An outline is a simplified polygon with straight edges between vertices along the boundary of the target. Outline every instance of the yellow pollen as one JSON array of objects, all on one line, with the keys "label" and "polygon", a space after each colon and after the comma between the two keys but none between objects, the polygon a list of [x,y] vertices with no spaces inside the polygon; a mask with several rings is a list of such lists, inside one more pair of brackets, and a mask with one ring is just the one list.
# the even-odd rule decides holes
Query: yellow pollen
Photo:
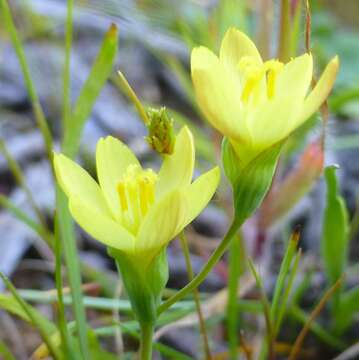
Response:
[{"label": "yellow pollen", "polygon": [[117,190],[119,197],[122,210],[125,211],[128,209],[128,205],[126,196],[125,187],[125,186],[123,182],[119,182],[117,186]]},{"label": "yellow pollen", "polygon": [[241,96],[242,103],[248,103],[249,99],[254,95],[252,94],[257,94],[255,97],[256,99],[258,95],[258,91],[261,91],[261,87],[259,85],[264,77],[266,77],[266,94],[268,99],[272,99],[275,95],[276,82],[278,75],[283,68],[284,64],[277,60],[271,60],[267,61],[262,64],[258,64],[257,60],[249,56],[245,56],[239,61],[238,65],[238,69],[244,81],[244,84]]},{"label": "yellow pollen", "polygon": [[267,72],[267,95],[269,99],[273,98],[275,94],[275,90],[276,80],[278,75],[282,69],[284,65],[284,64],[276,60],[270,60],[264,63],[265,69]]},{"label": "yellow pollen", "polygon": [[275,85],[276,75],[275,71],[271,70],[269,70],[267,74],[267,95],[269,99],[272,99],[274,97],[275,91]]},{"label": "yellow pollen", "polygon": [[157,174],[150,169],[143,170],[139,165],[130,165],[123,176],[121,178],[117,185],[117,191],[118,193],[121,212],[121,222],[127,229],[134,233],[137,231],[142,220],[155,200],[155,186],[157,179]]},{"label": "yellow pollen", "polygon": [[247,79],[241,95],[241,100],[245,103],[247,103],[251,94],[252,94],[255,88],[260,81],[264,73],[260,70],[253,70],[249,75]]},{"label": "yellow pollen", "polygon": [[140,189],[140,203],[141,211],[142,215],[145,215],[147,213],[149,205],[148,188],[152,186],[151,185],[149,181],[145,176],[142,180],[141,178],[139,185]]}]

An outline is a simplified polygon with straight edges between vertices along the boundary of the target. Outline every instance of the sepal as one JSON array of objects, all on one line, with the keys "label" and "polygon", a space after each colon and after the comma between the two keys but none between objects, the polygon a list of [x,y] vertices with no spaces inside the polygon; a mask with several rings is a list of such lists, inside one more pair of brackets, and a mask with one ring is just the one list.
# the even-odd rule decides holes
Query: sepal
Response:
[{"label": "sepal", "polygon": [[222,160],[225,173],[231,184],[232,185],[235,215],[238,222],[242,223],[251,216],[254,211],[260,206],[272,182],[280,153],[283,143],[283,141],[276,144],[265,150],[243,167],[240,166],[240,161],[228,139],[224,138],[222,145]]},{"label": "sepal", "polygon": [[154,324],[157,316],[157,309],[160,303],[162,292],[166,285],[168,280],[168,265],[166,251],[164,247],[161,252],[148,263],[145,258],[147,254],[128,255],[116,249],[109,248],[108,253],[115,260],[122,277],[123,283],[128,295],[134,313],[139,322],[143,324]]}]

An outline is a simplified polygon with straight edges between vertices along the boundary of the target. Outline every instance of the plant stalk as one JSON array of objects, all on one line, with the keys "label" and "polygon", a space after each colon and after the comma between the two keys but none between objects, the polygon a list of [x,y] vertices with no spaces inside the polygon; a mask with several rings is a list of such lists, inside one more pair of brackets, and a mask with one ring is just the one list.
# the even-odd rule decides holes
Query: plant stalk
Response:
[{"label": "plant stalk", "polygon": [[[202,312],[199,294],[198,288],[193,291],[193,295],[195,303],[198,316],[200,330],[203,342],[203,348],[205,356],[205,359],[212,359],[206,328],[204,317]],[[194,274],[191,262],[187,239],[183,230],[180,235],[180,239],[182,248],[185,258],[188,275],[190,281],[194,278]]]},{"label": "plant stalk", "polygon": [[149,323],[140,323],[141,330],[140,351],[140,360],[151,360],[152,358],[152,343],[154,328],[153,324]]},{"label": "plant stalk", "polygon": [[187,295],[200,285],[205,279],[222,256],[228,247],[230,243],[243,223],[245,219],[235,219],[232,224],[227,233],[207,262],[203,267],[196,277],[174,295],[160,305],[158,309],[158,315],[162,313],[170,307],[175,303]]}]

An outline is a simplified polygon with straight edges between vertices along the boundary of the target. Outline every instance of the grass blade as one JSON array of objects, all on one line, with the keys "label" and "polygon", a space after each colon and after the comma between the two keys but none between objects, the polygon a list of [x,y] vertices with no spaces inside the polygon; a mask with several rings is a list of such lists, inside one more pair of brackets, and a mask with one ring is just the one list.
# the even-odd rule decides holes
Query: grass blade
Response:
[{"label": "grass blade", "polygon": [[282,261],[278,277],[276,281],[273,298],[271,306],[271,319],[274,324],[275,328],[278,328],[279,324],[278,323],[278,315],[281,306],[280,301],[285,285],[286,279],[290,271],[290,267],[296,251],[300,235],[298,230],[295,230],[290,239],[287,248],[285,255]]},{"label": "grass blade", "polygon": [[[212,358],[210,349],[209,344],[207,332],[201,306],[198,289],[197,288],[193,290],[193,294],[199,321],[200,330],[203,342],[203,347],[206,359],[210,359]],[[180,239],[183,253],[185,258],[186,265],[189,281],[193,280],[194,274],[190,258],[190,254],[186,237],[183,230],[180,235]]]},{"label": "grass blade", "polygon": [[336,322],[334,330],[338,334],[343,333],[353,322],[355,318],[354,316],[359,310],[359,286],[358,286],[342,294],[339,307],[338,306],[338,311],[336,315]]},{"label": "grass blade", "polygon": [[300,257],[301,259],[301,250],[299,250],[296,256],[295,255],[293,266],[288,279],[287,285],[284,291],[282,298],[281,303],[279,307],[279,311],[276,319],[274,324],[275,330],[274,328],[275,337],[279,333],[283,318],[285,313],[287,309],[288,302],[291,291],[298,268]]},{"label": "grass blade", "polygon": [[48,326],[44,326],[44,322],[41,321],[41,317],[37,316],[37,312],[32,311],[30,306],[22,299],[15,288],[10,281],[4,274],[0,272],[0,277],[4,282],[6,286],[12,294],[14,298],[23,311],[31,322],[38,330],[43,340],[46,344],[50,352],[55,360],[61,360],[61,355],[59,351],[53,343],[49,331]]},{"label": "grass blade", "polygon": [[262,303],[266,326],[267,334],[266,332],[267,344],[267,349],[262,348],[260,356],[262,359],[264,355],[265,357],[265,353],[268,352],[268,359],[273,360],[275,357],[274,348],[274,344],[273,327],[270,314],[270,304],[265,292],[262,281],[258,273],[255,268],[253,261],[250,259],[248,259],[249,266],[252,273],[256,281],[257,286],[260,291],[260,299]]},{"label": "grass blade", "polygon": [[14,356],[4,342],[0,341],[0,355],[2,356],[3,360],[16,360],[15,356]]},{"label": "grass blade", "polygon": [[73,23],[73,0],[67,0],[67,12],[65,28],[65,58],[63,76],[63,115],[64,129],[68,129],[70,125],[71,105],[71,88],[70,84],[71,80],[71,53],[72,45]]},{"label": "grass blade", "polygon": [[[324,328],[317,322],[313,321],[310,325],[310,329],[313,334],[320,340],[325,344],[337,350],[342,350],[346,348],[346,344],[337,337],[333,335]],[[297,305],[292,305],[289,311],[289,315],[296,320],[304,325],[308,322],[308,318],[309,318],[308,314]]]},{"label": "grass blade", "polygon": [[57,307],[58,315],[57,317],[59,330],[61,338],[61,342],[63,350],[67,358],[72,359],[74,358],[77,359],[79,358],[76,352],[73,352],[71,348],[70,349],[71,343],[70,334],[68,330],[65,312],[65,306],[63,298],[62,268],[61,245],[61,239],[59,231],[58,219],[55,215],[55,245],[54,249],[55,255],[55,278],[57,293]]},{"label": "grass blade", "polygon": [[56,188],[57,210],[56,214],[63,246],[65,259],[70,287],[73,300],[72,303],[73,309],[79,341],[81,354],[84,360],[91,359],[88,348],[87,329],[85,310],[83,304],[83,297],[81,287],[81,274],[76,245],[76,241],[73,222],[69,213],[67,199],[65,195],[57,185]]},{"label": "grass blade", "polygon": [[17,161],[13,157],[9,151],[3,139],[0,139],[0,151],[4,156],[6,160],[10,170],[14,177],[16,182],[23,190],[27,198],[27,200],[37,217],[40,224],[46,229],[46,224],[45,220],[41,211],[37,205],[31,192],[29,187],[27,185],[25,180],[24,175]]},{"label": "grass blade", "polygon": [[101,47],[93,65],[89,75],[84,85],[76,102],[69,121],[65,124],[63,148],[64,153],[70,157],[73,158],[77,152],[80,141],[82,129],[92,110],[94,104],[101,90],[111,74],[115,57],[117,53],[118,37],[118,31],[116,26],[112,24],[106,34]]},{"label": "grass blade", "polygon": [[343,277],[340,277],[335,283],[334,285],[329,288],[314,309],[310,315],[306,323],[299,334],[293,346],[290,354],[288,360],[295,360],[299,353],[301,347],[306,336],[310,329],[313,322],[323,309],[325,305],[328,301],[333,295],[340,287],[342,285]]},{"label": "grass blade", "polygon": [[[339,193],[339,188],[335,172],[338,167],[330,166],[325,169],[325,175],[327,190],[326,207],[324,213],[322,238],[321,239],[321,254],[324,264],[324,270],[330,285],[333,285],[339,278],[345,270],[345,268],[347,261],[348,241],[349,227],[347,210],[343,199]],[[333,305],[332,309],[334,315],[339,302],[340,292],[337,292],[333,299]]]},{"label": "grass blade", "polygon": [[32,104],[34,115],[44,140],[46,151],[50,161],[52,157],[53,142],[51,133],[45,118],[43,110],[40,104],[38,96],[32,79],[31,74],[26,58],[22,43],[16,29],[8,2],[7,0],[0,0],[0,3],[3,15],[4,25],[9,34],[22,70],[26,88]]},{"label": "grass blade", "polygon": [[0,195],[0,205],[10,211],[17,219],[25,224],[41,237],[44,238],[44,231],[43,227],[34,220],[32,219],[24,212],[18,207],[11,202],[5,195],[1,194]]}]

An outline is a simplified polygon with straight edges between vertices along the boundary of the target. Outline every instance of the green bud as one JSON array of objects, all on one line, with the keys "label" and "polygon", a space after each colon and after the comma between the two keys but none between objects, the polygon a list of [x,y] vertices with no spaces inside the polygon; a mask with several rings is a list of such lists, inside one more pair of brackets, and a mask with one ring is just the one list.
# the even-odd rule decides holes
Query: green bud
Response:
[{"label": "green bud", "polygon": [[[122,277],[123,283],[131,303],[132,309],[138,321],[142,324],[155,324],[157,316],[157,309],[161,301],[162,292],[166,285],[168,280],[168,266],[166,250],[165,247],[158,255],[154,257],[152,261],[148,264],[139,255],[133,256],[128,255],[116,249],[109,249],[109,253],[115,260]],[[144,262],[147,265],[143,266]]]},{"label": "green bud", "polygon": [[169,155],[173,153],[175,142],[175,136],[173,126],[173,119],[169,118],[165,107],[158,109],[148,109],[147,114],[149,119],[148,130],[148,135],[146,139],[150,146],[157,152],[161,154],[167,154]]}]

